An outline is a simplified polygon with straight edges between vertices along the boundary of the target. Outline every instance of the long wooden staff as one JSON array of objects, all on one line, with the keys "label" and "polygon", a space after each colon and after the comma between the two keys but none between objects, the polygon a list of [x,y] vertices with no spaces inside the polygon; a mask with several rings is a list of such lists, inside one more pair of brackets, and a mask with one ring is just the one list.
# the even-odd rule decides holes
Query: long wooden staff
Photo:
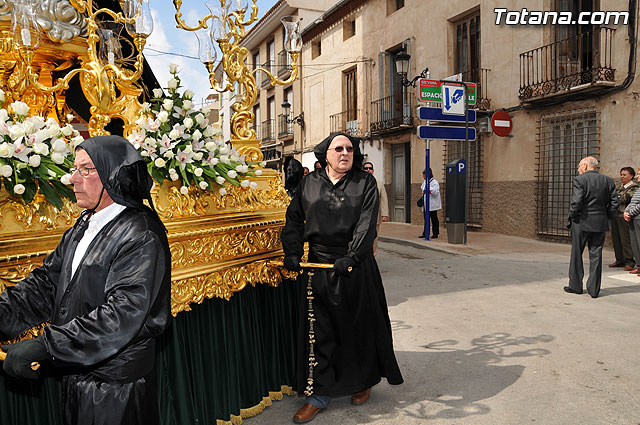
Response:
[{"label": "long wooden staff", "polygon": [[[40,368],[40,364],[37,362],[32,362],[31,365],[31,369],[35,371],[39,369]],[[7,354],[3,351],[0,348],[0,361],[4,361],[6,358]]]}]

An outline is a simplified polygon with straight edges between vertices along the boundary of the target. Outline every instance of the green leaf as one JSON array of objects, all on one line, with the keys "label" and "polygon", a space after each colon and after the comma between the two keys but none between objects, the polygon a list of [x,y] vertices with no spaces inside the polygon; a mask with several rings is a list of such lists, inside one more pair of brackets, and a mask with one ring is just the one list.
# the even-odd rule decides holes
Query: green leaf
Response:
[{"label": "green leaf", "polygon": [[[48,202],[55,206],[60,210],[62,209],[62,201],[60,197],[54,188],[49,182],[40,179],[39,183],[39,187],[40,191],[45,197]],[[26,195],[26,190],[25,193]]]},{"label": "green leaf", "polygon": [[25,191],[22,196],[25,203],[30,203],[33,199],[37,191],[37,187],[35,183],[34,182],[30,182],[26,183],[25,181],[24,185],[25,187]]},{"label": "green leaf", "polygon": [[60,196],[65,197],[69,199],[74,202],[76,202],[76,199],[75,194],[71,188],[63,184],[58,180],[52,180],[51,182],[52,184],[55,188]]},{"label": "green leaf", "polygon": [[163,171],[159,169],[154,167],[151,171],[151,174],[154,179],[158,184],[162,184],[164,182],[165,178],[164,173]]}]

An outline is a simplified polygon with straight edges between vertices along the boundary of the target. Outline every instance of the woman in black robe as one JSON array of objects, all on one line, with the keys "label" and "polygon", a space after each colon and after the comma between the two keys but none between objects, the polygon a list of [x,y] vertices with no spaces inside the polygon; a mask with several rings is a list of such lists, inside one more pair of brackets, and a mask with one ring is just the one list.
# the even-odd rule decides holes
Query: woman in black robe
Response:
[{"label": "woman in black robe", "polygon": [[373,253],[379,204],[377,185],[374,176],[361,170],[362,158],[357,140],[344,133],[334,133],[315,147],[314,152],[322,167],[307,175],[302,181],[286,212],[286,223],[281,235],[285,257],[284,265],[288,270],[299,271],[304,242],[309,242],[309,262],[334,263],[333,269],[315,269],[301,274],[302,283],[311,290],[313,300],[310,307],[306,291],[301,291],[300,312],[312,311],[300,315],[294,386],[295,391],[307,394],[306,404],[294,415],[294,423],[308,422],[320,411],[326,408],[331,397],[351,395],[353,404],[363,404],[369,397],[371,387],[385,377],[390,384],[401,384],[403,380],[394,355],[391,328],[382,281]]}]

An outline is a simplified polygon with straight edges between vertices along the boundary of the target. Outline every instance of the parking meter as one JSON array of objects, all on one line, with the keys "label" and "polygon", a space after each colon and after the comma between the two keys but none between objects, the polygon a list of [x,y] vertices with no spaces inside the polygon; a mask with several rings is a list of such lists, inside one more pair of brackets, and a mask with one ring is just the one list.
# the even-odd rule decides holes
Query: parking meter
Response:
[{"label": "parking meter", "polygon": [[466,185],[467,184],[466,161],[463,159],[456,159],[446,165],[445,221],[447,230],[448,242],[452,244],[463,244],[465,240]]}]

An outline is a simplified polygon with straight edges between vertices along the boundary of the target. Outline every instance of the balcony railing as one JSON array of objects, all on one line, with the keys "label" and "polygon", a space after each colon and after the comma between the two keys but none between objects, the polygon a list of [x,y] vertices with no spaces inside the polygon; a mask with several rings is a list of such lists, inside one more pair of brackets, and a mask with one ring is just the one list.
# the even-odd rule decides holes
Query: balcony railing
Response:
[{"label": "balcony railing", "polygon": [[293,121],[289,122],[287,121],[292,119],[294,115],[287,116],[283,114],[279,114],[277,119],[278,121],[278,138],[283,139],[281,138],[286,138],[293,135]]},{"label": "balcony railing", "polygon": [[[275,75],[275,62],[272,60],[268,60],[262,64],[262,68],[268,71],[273,75]],[[263,87],[270,83],[270,77],[265,73],[263,73],[262,84]]]},{"label": "balcony railing", "polygon": [[261,127],[261,134],[263,143],[275,140],[275,119],[268,119],[270,120],[263,121]]},{"label": "balcony railing", "polygon": [[372,133],[376,133],[397,130],[403,127],[413,127],[416,108],[416,104],[415,96],[412,90],[408,90],[403,93],[398,93],[395,95],[382,98],[371,103],[371,122],[370,129]]},{"label": "balcony railing", "polygon": [[262,135],[261,129],[261,125],[255,122],[252,124],[252,128],[255,130],[257,139],[261,139],[261,133]]},{"label": "balcony railing", "polygon": [[488,73],[492,70],[484,68],[473,68],[466,71],[462,72],[462,81],[467,82],[472,82],[476,84],[476,103],[475,108],[482,110],[489,110],[491,105],[491,101],[488,95],[488,86],[487,82],[488,78]]},{"label": "balcony railing", "polygon": [[363,115],[362,110],[358,109],[359,110],[344,111],[336,114],[330,115],[330,132],[343,132],[355,136],[362,136],[361,125]]},{"label": "balcony railing", "polygon": [[291,58],[287,51],[284,50],[278,53],[277,64],[277,68],[278,76],[281,77],[287,78],[290,73],[292,69],[291,64]]},{"label": "balcony railing", "polygon": [[531,50],[520,54],[520,83],[519,96],[522,101],[532,98],[549,95],[578,86],[603,81],[611,82],[615,81],[615,71],[612,67],[612,54],[614,29],[602,27]]}]

